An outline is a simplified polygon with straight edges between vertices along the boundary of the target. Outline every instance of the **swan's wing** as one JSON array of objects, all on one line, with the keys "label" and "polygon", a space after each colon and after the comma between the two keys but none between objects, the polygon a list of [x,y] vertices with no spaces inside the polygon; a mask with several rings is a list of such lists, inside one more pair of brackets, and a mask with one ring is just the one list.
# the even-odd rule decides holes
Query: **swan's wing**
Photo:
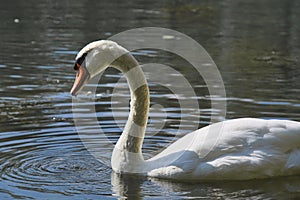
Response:
[{"label": "swan's wing", "polygon": [[[245,118],[241,119],[230,120],[212,125],[198,130],[191,133],[178,140],[152,159],[158,161],[163,161],[163,166],[175,166],[173,172],[179,177],[186,173],[191,174],[189,178],[214,179],[230,179],[234,178],[238,179],[261,178],[269,176],[293,174],[300,172],[300,123],[286,120],[266,120],[258,119]],[[214,133],[215,129],[220,133]],[[167,170],[170,175],[170,168]]]}]

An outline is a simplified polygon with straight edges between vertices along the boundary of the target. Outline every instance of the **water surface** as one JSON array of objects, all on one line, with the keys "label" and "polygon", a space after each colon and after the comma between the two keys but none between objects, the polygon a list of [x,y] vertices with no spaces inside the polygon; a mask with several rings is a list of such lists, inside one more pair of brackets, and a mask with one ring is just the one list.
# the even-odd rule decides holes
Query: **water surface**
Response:
[{"label": "water surface", "polygon": [[[107,38],[122,31],[137,27],[152,26],[169,28],[185,33],[200,43],[208,52],[217,64],[224,82],[227,98],[227,119],[242,117],[272,118],[296,120],[300,121],[299,81],[300,39],[299,35],[300,5],[299,1],[282,1],[266,0],[257,2],[231,1],[216,1],[200,3],[196,1],[183,2],[179,1],[129,1],[67,1],[20,1],[14,0],[1,3],[0,24],[0,84],[0,199],[84,199],[129,197],[135,199],[171,198],[176,199],[250,199],[300,198],[300,178],[296,176],[272,179],[235,182],[217,182],[181,183],[134,176],[121,176],[114,174],[110,168],[98,161],[90,154],[81,141],[75,128],[72,112],[72,98],[69,91],[74,80],[73,62],[77,51],[87,43],[93,40]],[[180,104],[169,89],[149,82],[151,95],[151,114],[143,151],[146,158],[158,152],[185,133],[209,124],[212,118],[219,119],[220,111],[211,109],[211,99],[204,81],[193,73],[191,68],[185,60],[171,53],[144,49],[133,53],[140,63],[159,63],[171,66],[185,76],[193,86],[200,109],[200,115],[192,118],[182,115]],[[113,102],[115,107],[119,107],[117,120],[113,115],[110,108],[112,104],[112,93],[121,76],[117,70],[109,69],[103,75],[99,83],[97,94],[93,99],[96,103],[96,114],[106,136],[112,143],[116,142],[126,121],[128,107],[123,106],[124,101],[128,101],[128,94],[123,95],[124,100]],[[166,74],[169,78],[176,75]]]}]

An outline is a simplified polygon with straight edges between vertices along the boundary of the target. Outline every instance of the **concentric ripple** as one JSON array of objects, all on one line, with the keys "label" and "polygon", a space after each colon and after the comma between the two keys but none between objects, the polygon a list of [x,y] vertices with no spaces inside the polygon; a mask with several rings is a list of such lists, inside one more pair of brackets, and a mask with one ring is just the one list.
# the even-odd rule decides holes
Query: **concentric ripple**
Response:
[{"label": "concentric ripple", "polygon": [[[25,195],[27,190],[34,191],[38,193],[50,193],[68,195],[72,195],[84,192],[84,193],[88,193],[94,190],[96,185],[105,185],[103,177],[110,176],[111,170],[108,168],[103,166],[84,149],[82,147],[78,141],[77,142],[73,142],[57,144],[38,145],[34,148],[30,148],[30,150],[21,149],[14,146],[9,153],[5,153],[1,160],[1,178],[4,182],[0,182],[1,188],[9,187],[11,185],[22,190]],[[68,148],[61,149],[62,145]],[[30,196],[35,193],[31,192]]]},{"label": "concentric ripple", "polygon": [[[34,112],[34,108],[27,109],[28,105],[25,103],[19,105],[23,106],[22,112],[26,113],[26,117],[22,118],[22,113],[18,113],[8,129],[14,127],[23,127],[24,131],[18,131],[16,132],[8,131],[0,133],[0,140],[1,144],[0,149],[0,192],[7,195],[7,199],[14,198],[39,198],[45,194],[58,198],[82,194],[93,194],[96,188],[103,193],[107,193],[110,189],[110,184],[105,181],[111,175],[111,169],[103,165],[93,157],[89,153],[81,142],[75,130],[72,125],[72,116],[70,113],[69,104],[56,97],[56,101],[36,101],[35,104],[36,109],[44,108],[43,111],[47,113],[42,116],[35,116],[30,117],[27,112]],[[7,103],[6,110],[11,113],[16,108],[11,104],[18,104],[13,102]],[[39,117],[40,122],[41,129],[35,122],[36,117]],[[22,124],[32,125],[30,130],[25,128]],[[59,114],[54,114],[59,108]],[[43,126],[42,121],[48,122]]]}]

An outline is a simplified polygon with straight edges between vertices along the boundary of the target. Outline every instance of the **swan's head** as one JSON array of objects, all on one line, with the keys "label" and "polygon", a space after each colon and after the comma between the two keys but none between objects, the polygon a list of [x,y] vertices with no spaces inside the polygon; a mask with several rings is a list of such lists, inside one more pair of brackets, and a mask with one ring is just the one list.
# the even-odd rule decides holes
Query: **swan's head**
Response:
[{"label": "swan's head", "polygon": [[88,44],[81,50],[80,50],[76,57],[76,60],[74,68],[76,72],[76,79],[73,86],[71,90],[71,95],[77,95],[89,80],[91,78],[97,75],[103,71],[115,60],[122,55],[127,53],[128,51],[116,43],[112,41],[106,40],[96,41]]}]

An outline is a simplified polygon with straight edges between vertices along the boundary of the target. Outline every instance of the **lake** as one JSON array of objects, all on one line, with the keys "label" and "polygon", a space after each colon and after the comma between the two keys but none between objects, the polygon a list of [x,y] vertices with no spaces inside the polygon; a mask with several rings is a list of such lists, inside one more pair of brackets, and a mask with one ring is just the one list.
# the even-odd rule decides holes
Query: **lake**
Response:
[{"label": "lake", "polygon": [[[261,1],[151,1],[89,1],[69,0],[53,1],[14,0],[2,2],[0,16],[0,83],[0,199],[183,199],[300,199],[300,176],[292,176],[261,180],[241,181],[216,181],[193,183],[175,182],[139,176],[114,174],[109,166],[110,149],[116,142],[127,120],[129,105],[129,94],[126,82],[120,72],[110,68],[104,72],[96,85],[89,84],[87,88],[97,87],[95,96],[88,92],[72,98],[70,92],[75,76],[73,68],[77,52],[85,45],[93,40],[112,38],[117,34],[132,29],[144,27],[160,27],[178,31],[190,37],[203,46],[215,63],[221,76],[226,96],[217,96],[210,93],[205,77],[200,76],[185,58],[160,49],[138,49],[132,52],[140,64],[159,63],[173,70],[169,73],[162,71],[159,76],[162,80],[170,80],[169,84],[153,78],[151,68],[143,68],[149,83],[151,101],[150,114],[146,136],[143,147],[144,156],[148,158],[156,154],[185,134],[214,122],[242,117],[251,117],[269,119],[286,119],[300,121],[300,23],[300,1],[265,0]],[[97,152],[103,152],[103,160],[98,161],[87,148],[73,117],[74,107],[78,101],[84,101],[84,105],[95,105],[95,114],[97,118],[97,127],[92,125],[86,130],[96,135],[98,125],[102,128]],[[178,80],[183,76],[195,96],[187,96],[185,84],[176,84],[171,80]],[[84,118],[90,116],[91,112],[83,107],[76,110]],[[226,107],[226,115],[223,115],[224,110],[214,108],[212,102],[223,103]],[[161,35],[164,40],[177,40],[171,35]],[[199,107],[194,109],[189,107],[191,100]]]}]

